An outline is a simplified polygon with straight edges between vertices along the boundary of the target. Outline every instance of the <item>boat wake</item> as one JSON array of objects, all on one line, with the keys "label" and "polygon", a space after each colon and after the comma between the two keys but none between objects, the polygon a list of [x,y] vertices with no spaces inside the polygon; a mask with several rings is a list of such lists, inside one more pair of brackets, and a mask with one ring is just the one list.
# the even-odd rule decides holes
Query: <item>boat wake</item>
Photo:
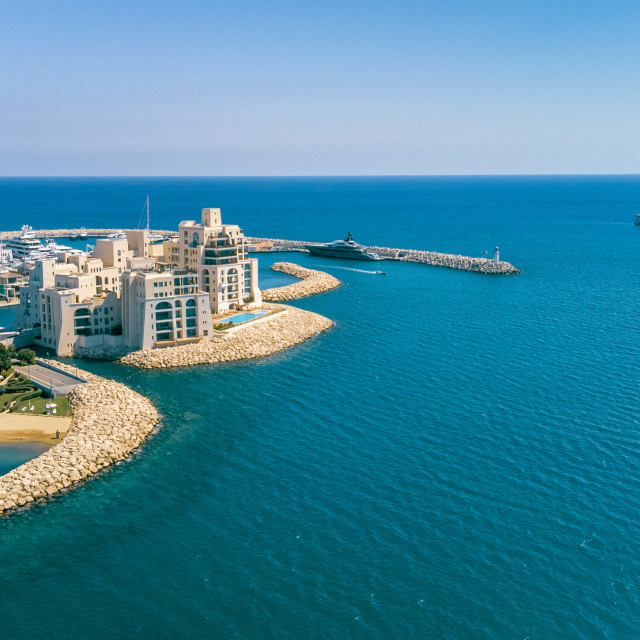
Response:
[{"label": "boat wake", "polygon": [[311,265],[310,268],[321,269],[319,270],[332,269],[337,269],[369,274],[386,275],[386,272],[378,270],[367,270],[347,267],[343,267],[330,265]]}]

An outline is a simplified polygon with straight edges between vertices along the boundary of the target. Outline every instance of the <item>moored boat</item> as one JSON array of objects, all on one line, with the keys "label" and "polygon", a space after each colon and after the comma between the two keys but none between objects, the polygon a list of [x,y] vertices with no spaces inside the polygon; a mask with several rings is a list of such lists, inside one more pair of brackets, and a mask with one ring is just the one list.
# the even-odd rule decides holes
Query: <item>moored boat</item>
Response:
[{"label": "moored boat", "polygon": [[19,259],[33,251],[42,249],[42,245],[36,237],[32,227],[28,225],[22,225],[20,235],[7,239],[4,243],[5,248],[11,250],[14,258]]},{"label": "moored boat", "polygon": [[305,246],[311,255],[347,259],[372,261],[383,260],[376,252],[368,251],[366,247],[355,242],[350,230],[344,240],[336,240],[331,243],[321,244],[310,244]]}]

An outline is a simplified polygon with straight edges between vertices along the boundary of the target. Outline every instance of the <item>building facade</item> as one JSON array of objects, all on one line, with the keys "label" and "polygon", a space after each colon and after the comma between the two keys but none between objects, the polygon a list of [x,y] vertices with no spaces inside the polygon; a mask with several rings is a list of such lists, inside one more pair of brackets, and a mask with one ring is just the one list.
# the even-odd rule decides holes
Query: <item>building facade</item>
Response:
[{"label": "building facade", "polygon": [[235,309],[246,307],[252,308],[261,306],[262,302],[260,291],[258,287],[258,259],[249,258],[243,232],[237,225],[223,225],[221,221],[221,212],[219,208],[203,208],[202,213],[202,222],[184,221],[179,224],[178,255],[178,264],[180,268],[198,274],[202,291],[208,293],[211,309],[214,314],[226,313]]},{"label": "building facade", "polygon": [[209,340],[214,334],[212,314],[261,304],[257,272],[257,260],[248,258],[242,230],[236,225],[221,225],[220,209],[203,209],[201,225],[191,221],[181,222],[179,238],[159,245],[150,243],[147,230],[129,231],[126,239],[98,239],[91,255],[59,254],[57,259],[36,260],[27,282],[19,287],[20,304],[15,314],[15,326],[20,329],[41,329],[35,344],[54,350],[58,355],[71,355],[81,349],[142,349]]},{"label": "building facade", "polygon": [[123,339],[126,346],[133,348],[151,348],[155,346],[168,346],[210,339],[213,334],[213,324],[208,297],[206,293],[199,291],[197,274],[190,273],[185,270],[165,271],[132,271],[124,272],[122,279],[122,321]]}]

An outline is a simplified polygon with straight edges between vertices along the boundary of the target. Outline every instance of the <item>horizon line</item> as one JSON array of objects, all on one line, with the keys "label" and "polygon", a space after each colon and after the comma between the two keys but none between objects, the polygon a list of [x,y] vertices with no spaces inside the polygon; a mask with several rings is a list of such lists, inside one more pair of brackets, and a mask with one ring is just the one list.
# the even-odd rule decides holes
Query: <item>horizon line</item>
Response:
[{"label": "horizon line", "polygon": [[194,179],[207,179],[211,178],[220,179],[245,179],[266,178],[270,179],[315,178],[409,178],[486,177],[595,177],[599,176],[640,177],[640,173],[622,173],[606,172],[604,173],[461,173],[404,174],[312,174],[274,175],[269,174],[235,175],[207,175],[201,174],[191,175],[169,174],[147,175],[32,175],[0,175],[0,180],[13,179],[146,179],[169,178]]}]

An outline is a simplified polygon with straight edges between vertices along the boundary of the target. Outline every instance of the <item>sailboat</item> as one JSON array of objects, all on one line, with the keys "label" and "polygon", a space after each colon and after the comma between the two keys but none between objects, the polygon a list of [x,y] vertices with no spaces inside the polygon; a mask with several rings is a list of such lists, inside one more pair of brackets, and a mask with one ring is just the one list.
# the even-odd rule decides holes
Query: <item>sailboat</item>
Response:
[{"label": "sailboat", "polygon": [[141,222],[146,213],[146,229],[148,236],[149,242],[162,242],[168,239],[168,237],[164,235],[150,232],[150,218],[149,197],[147,194],[141,218]]}]

